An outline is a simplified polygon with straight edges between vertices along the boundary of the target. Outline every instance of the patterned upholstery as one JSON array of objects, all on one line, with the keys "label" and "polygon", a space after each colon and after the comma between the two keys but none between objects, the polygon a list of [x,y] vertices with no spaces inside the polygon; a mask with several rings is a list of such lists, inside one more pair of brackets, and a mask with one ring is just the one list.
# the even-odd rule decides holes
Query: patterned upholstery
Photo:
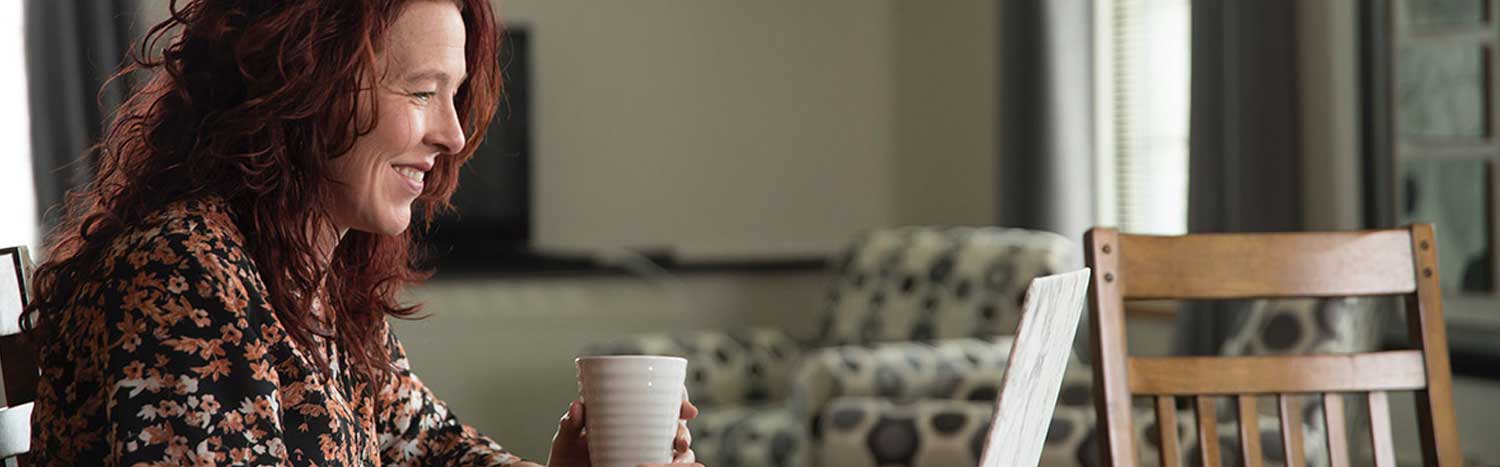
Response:
[{"label": "patterned upholstery", "polygon": [[1019,319],[1020,303],[1031,278],[1066,270],[1075,260],[1077,247],[1063,237],[1050,233],[1016,229],[949,227],[907,227],[871,231],[860,236],[838,262],[840,279],[833,285],[821,320],[820,345],[843,345],[1005,335],[1013,332]]},{"label": "patterned upholstery", "polygon": [[1224,343],[1221,354],[1226,356],[1257,355],[1334,354],[1374,351],[1379,346],[1381,315],[1372,311],[1377,308],[1373,298],[1335,298],[1331,299],[1285,299],[1252,301],[1242,322]]},{"label": "patterned upholstery", "polygon": [[777,467],[806,465],[806,458],[810,449],[807,425],[783,405],[717,407],[705,411],[689,424],[693,434],[693,449],[699,460],[706,465],[729,467]]},{"label": "patterned upholstery", "polygon": [[[825,467],[878,465],[870,462],[880,459],[879,465],[976,466],[981,442],[975,439],[988,429],[1003,374],[1004,361],[1000,361],[1001,369],[993,369],[992,364],[972,367],[983,371],[967,371],[945,390],[940,389],[937,396],[905,399],[865,396],[840,396],[825,405],[815,424],[814,431],[819,439],[816,465]],[[1044,448],[1041,465],[1074,465],[1093,424],[1093,407],[1090,402],[1091,380],[1088,368],[1076,364],[1071,366],[1065,376]],[[905,446],[919,446],[924,452],[908,452]],[[931,451],[934,446],[947,446],[943,452]]]},{"label": "patterned upholstery", "polygon": [[898,342],[870,346],[845,346],[820,349],[809,354],[798,369],[792,397],[792,408],[808,421],[817,416],[828,402],[837,396],[871,396],[901,400],[925,398],[959,399],[968,397],[976,389],[968,380],[994,375],[997,380],[1006,367],[1011,338],[1006,336],[991,341],[971,338],[942,341],[936,343]]},{"label": "patterned upholstery", "polygon": [[911,466],[973,466],[978,465],[978,452],[982,447],[990,420],[991,407],[986,404],[955,400],[925,399],[902,404],[883,398],[846,397],[838,399],[828,406],[820,425],[822,436],[819,454],[815,464],[821,467]]},{"label": "patterned upholstery", "polygon": [[[913,467],[972,467],[978,465],[983,443],[993,416],[994,402],[936,399],[923,399],[903,403],[887,399],[864,397],[841,397],[829,404],[821,420],[822,439],[813,465],[828,467],[908,466]],[[1097,452],[1089,437],[1088,427],[1092,424],[1093,407],[1059,405],[1055,410],[1039,466],[1096,465]],[[1138,431],[1145,437],[1147,427],[1143,425]],[[1143,467],[1157,464],[1148,461]]]}]

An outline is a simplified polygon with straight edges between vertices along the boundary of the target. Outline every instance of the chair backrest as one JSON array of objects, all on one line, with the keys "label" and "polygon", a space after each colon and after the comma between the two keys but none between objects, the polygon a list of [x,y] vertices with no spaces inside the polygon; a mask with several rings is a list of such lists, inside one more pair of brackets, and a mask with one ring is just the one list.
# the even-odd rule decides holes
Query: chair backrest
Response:
[{"label": "chair backrest", "polygon": [[[1091,340],[1095,378],[1095,402],[1101,424],[1100,449],[1106,465],[1135,466],[1137,461],[1132,433],[1131,396],[1154,398],[1162,466],[1178,465],[1176,396],[1192,397],[1203,466],[1220,466],[1214,397],[1232,396],[1236,401],[1244,466],[1262,466],[1256,396],[1275,396],[1279,407],[1285,457],[1289,466],[1303,466],[1304,452],[1299,396],[1319,395],[1323,402],[1330,466],[1349,466],[1343,399],[1344,393],[1366,393],[1375,465],[1395,466],[1386,392],[1414,390],[1425,465],[1456,466],[1462,464],[1453,409],[1450,368],[1439,290],[1436,246],[1431,225],[1420,224],[1401,229],[1349,232],[1238,234],[1202,234],[1179,236],[1130,235],[1095,227],[1085,235],[1085,261],[1094,271],[1090,296]],[[1135,299],[1222,299],[1365,296],[1398,295],[1405,298],[1409,336],[1414,349],[1341,355],[1230,357],[1131,357],[1126,354],[1124,301]]]},{"label": "chair backrest", "polygon": [[836,265],[839,276],[830,287],[828,303],[821,317],[821,329],[815,343],[819,346],[858,345],[898,341],[923,341],[967,337],[990,337],[1013,334],[1021,309],[1021,301],[1032,278],[1076,268],[1077,244],[1051,232],[992,227],[907,226],[870,230],[856,237]]},{"label": "chair backrest", "polygon": [[1084,307],[1088,286],[1089,269],[1084,269],[1073,272],[1037,278],[1031,281],[1025,296],[1025,304],[1009,355],[1008,366],[1002,379],[995,413],[980,461],[980,467],[1004,467],[1035,466],[1039,461],[1067,364],[1070,359],[1073,339]]},{"label": "chair backrest", "polygon": [[6,465],[16,464],[25,465],[23,454],[29,451],[30,433],[30,417],[39,374],[35,351],[30,342],[26,341],[21,332],[19,318],[24,307],[29,301],[27,278],[31,264],[25,247],[0,248],[0,381],[3,385],[5,398],[4,405],[0,407],[0,459],[6,459]]}]

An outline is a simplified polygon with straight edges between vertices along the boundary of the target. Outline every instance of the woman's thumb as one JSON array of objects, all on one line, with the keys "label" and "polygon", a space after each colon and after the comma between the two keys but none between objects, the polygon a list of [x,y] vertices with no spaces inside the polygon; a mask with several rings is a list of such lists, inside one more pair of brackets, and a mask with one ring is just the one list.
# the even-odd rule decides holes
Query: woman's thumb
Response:
[{"label": "woman's thumb", "polygon": [[570,439],[580,437],[585,424],[584,419],[584,408],[582,404],[579,400],[574,400],[570,405],[568,410],[560,420],[559,425],[559,430],[557,435],[560,440],[565,438]]}]

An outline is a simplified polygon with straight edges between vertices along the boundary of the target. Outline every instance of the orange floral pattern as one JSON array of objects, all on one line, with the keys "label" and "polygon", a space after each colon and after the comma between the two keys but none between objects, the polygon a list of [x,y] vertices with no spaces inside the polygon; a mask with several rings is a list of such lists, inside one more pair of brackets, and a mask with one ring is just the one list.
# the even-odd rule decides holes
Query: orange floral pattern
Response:
[{"label": "orange floral pattern", "polygon": [[[57,333],[40,347],[42,376],[33,416],[32,459],[33,465],[320,465],[324,466],[423,465],[499,466],[520,461],[496,443],[464,425],[411,372],[403,348],[388,328],[383,333],[398,373],[373,391],[369,380],[351,370],[333,340],[319,340],[317,349],[301,349],[288,337],[266,301],[265,286],[222,202],[210,200],[177,202],[114,240],[103,257],[99,277],[86,279],[66,309],[44,311]],[[319,352],[329,357],[331,372],[318,371],[307,352]]]}]

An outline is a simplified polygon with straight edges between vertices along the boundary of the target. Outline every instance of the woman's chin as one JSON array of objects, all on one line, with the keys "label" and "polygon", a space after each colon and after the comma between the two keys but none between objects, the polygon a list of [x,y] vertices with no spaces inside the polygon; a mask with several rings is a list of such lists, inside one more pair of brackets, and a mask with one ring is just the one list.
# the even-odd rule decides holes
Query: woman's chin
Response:
[{"label": "woman's chin", "polygon": [[401,219],[399,222],[394,222],[383,227],[379,233],[380,234],[390,236],[396,236],[404,233],[409,226],[409,217]]},{"label": "woman's chin", "polygon": [[368,232],[373,234],[380,235],[394,236],[402,234],[408,228],[411,217],[411,212],[409,208],[407,209],[396,209],[374,222]]}]

